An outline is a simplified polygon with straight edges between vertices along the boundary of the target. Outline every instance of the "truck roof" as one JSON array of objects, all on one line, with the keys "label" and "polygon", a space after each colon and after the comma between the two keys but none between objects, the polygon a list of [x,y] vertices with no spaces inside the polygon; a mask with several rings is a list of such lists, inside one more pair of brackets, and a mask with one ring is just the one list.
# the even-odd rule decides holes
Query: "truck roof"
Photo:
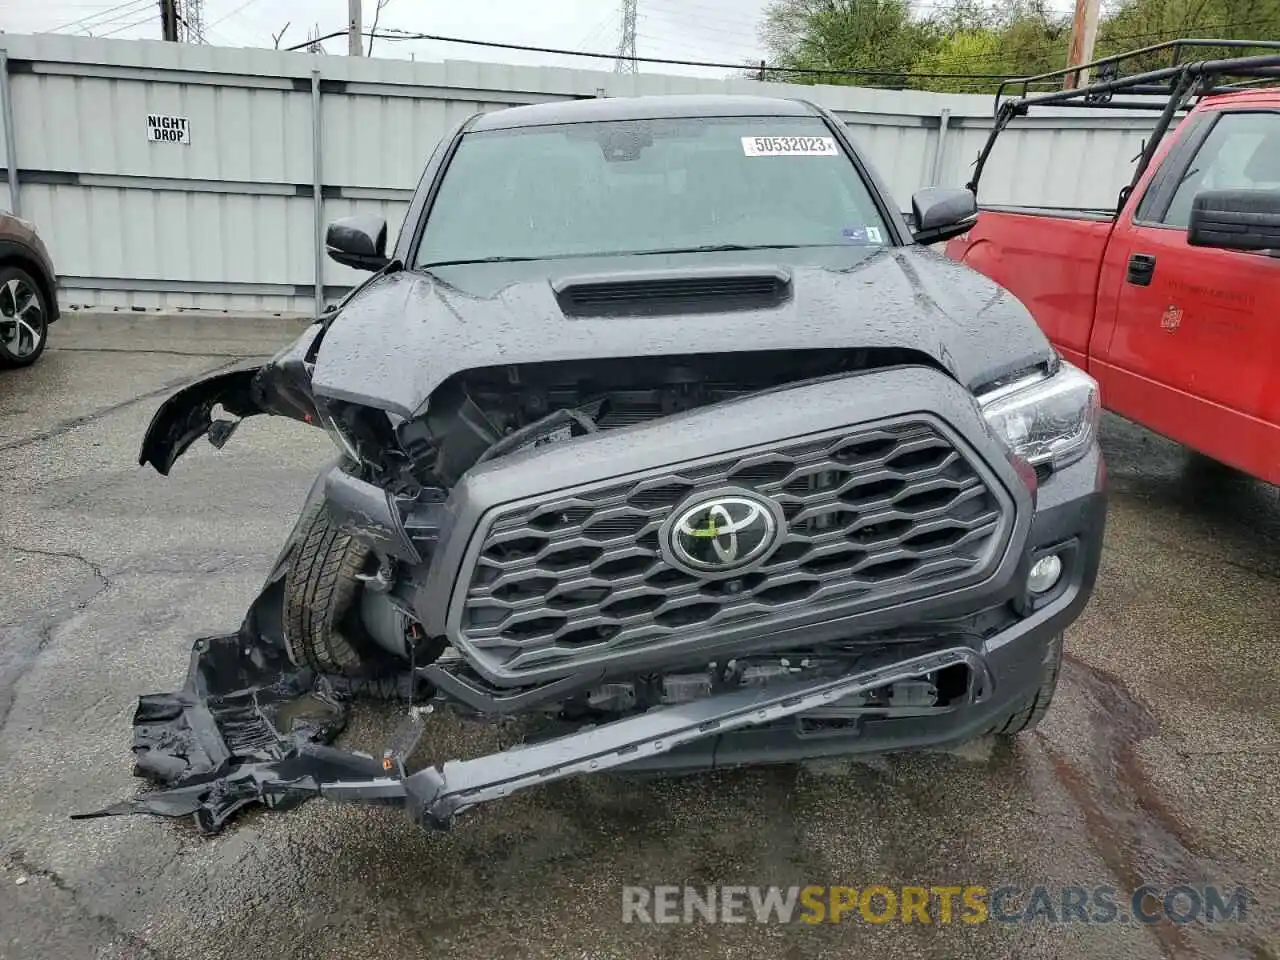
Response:
[{"label": "truck roof", "polygon": [[800,100],[747,95],[660,95],[616,98],[596,98],[513,107],[480,114],[469,127],[473,131],[505,129],[554,124],[644,119],[755,116],[815,116],[818,112],[811,104]]},{"label": "truck roof", "polygon": [[1208,96],[1202,99],[1200,106],[1205,109],[1215,109],[1222,106],[1251,105],[1262,105],[1274,107],[1280,104],[1280,87],[1272,87],[1253,90],[1224,93]]}]

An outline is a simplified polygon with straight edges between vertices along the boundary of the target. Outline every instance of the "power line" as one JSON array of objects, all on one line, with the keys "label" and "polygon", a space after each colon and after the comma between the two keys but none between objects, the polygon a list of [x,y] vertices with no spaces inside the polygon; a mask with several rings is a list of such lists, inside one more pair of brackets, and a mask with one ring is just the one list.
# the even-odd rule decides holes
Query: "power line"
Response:
[{"label": "power line", "polygon": [[73,29],[80,30],[95,28],[114,22],[120,19],[140,13],[144,8],[152,6],[153,0],[129,0],[129,2],[122,3],[101,10],[64,24],[47,32],[58,33]]},{"label": "power line", "polygon": [[699,50],[705,56],[705,50],[710,47],[718,51],[716,55],[733,57],[744,55],[756,61],[763,58],[763,45],[740,39],[734,39],[732,34],[721,34],[716,31],[699,32],[682,26],[648,18],[642,18],[637,34],[638,39],[646,39],[654,43]]},{"label": "power line", "polygon": [[[718,36],[732,36],[742,38],[750,37],[752,43],[757,43],[759,38],[753,30],[741,24],[731,25],[723,20],[714,22],[709,18],[699,18],[696,14],[682,9],[668,7],[646,0],[646,11],[653,10],[657,15],[657,21],[704,33],[712,33]],[[646,20],[651,19],[647,13],[640,18]]]},{"label": "power line", "polygon": [[[708,38],[700,41],[695,37],[677,40],[657,36],[644,32],[637,32],[637,39],[646,40],[653,44],[664,45],[674,47],[677,51],[686,50],[694,51],[699,55],[705,55],[706,45],[712,41]],[[721,44],[725,54],[732,56],[741,55],[745,58],[757,63],[762,57],[758,50],[733,44],[725,45]]]},{"label": "power line", "polygon": [[245,0],[243,2],[228,13],[216,19],[205,25],[204,30],[206,32],[210,31],[217,26],[230,19],[258,1],[259,0]]},{"label": "power line", "polygon": [[366,55],[371,57],[373,50],[373,44],[376,34],[381,12],[392,0],[376,0],[376,3],[372,27],[370,32],[368,48]]},{"label": "power line", "polygon": [[[989,80],[1020,79],[1020,75],[975,73],[920,73],[888,67],[862,69],[796,68],[764,65],[748,67],[754,74],[760,72],[796,76],[828,76],[873,77],[901,79],[949,79],[982,81]],[[527,52],[608,60],[617,60],[617,53],[575,50],[470,39],[385,28],[376,35],[388,40],[450,43]],[[743,64],[712,61],[635,56],[637,62],[663,65],[694,66],[739,71],[747,68]],[[317,37],[314,42],[346,35],[347,30],[339,30]],[[309,43],[301,43],[284,49],[293,51],[304,48]]]},{"label": "power line", "polygon": [[[664,7],[682,12],[692,9],[723,19],[727,12],[724,8],[711,4],[680,0],[670,3],[665,0],[646,0],[646,7],[651,3],[656,8]],[[704,23],[707,18],[701,18]]]},{"label": "power line", "polygon": [[592,46],[599,41],[600,36],[602,32],[606,31],[615,18],[617,12],[611,10],[602,17],[589,32],[581,36],[576,45],[579,47],[587,47]]},{"label": "power line", "polygon": [[157,13],[149,13],[141,19],[123,25],[105,33],[99,34],[97,38],[107,38],[134,28],[148,24],[156,18]]}]

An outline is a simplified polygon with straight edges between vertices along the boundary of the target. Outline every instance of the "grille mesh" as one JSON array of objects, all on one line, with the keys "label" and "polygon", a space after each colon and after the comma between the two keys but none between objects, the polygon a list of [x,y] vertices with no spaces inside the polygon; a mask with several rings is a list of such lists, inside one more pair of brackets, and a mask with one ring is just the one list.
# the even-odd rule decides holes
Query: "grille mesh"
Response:
[{"label": "grille mesh", "polygon": [[[490,520],[472,569],[462,571],[469,585],[456,627],[461,641],[499,653],[514,668],[527,653],[542,661],[549,653],[634,647],[678,633],[705,632],[790,611],[796,605],[871,605],[926,583],[941,588],[988,565],[1003,538],[1002,505],[967,458],[929,423],[912,422],[775,445],[766,452],[739,453],[594,486],[557,499],[500,509]],[[777,501],[786,516],[785,538],[762,565],[738,578],[707,580],[668,564],[659,552],[658,529],[674,508],[692,495],[729,486],[749,489]]]}]

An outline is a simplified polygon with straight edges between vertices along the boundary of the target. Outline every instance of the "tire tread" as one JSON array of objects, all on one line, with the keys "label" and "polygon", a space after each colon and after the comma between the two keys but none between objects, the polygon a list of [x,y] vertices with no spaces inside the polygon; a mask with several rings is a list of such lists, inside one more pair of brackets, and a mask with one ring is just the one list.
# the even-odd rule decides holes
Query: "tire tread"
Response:
[{"label": "tire tread", "polygon": [[1062,637],[1058,636],[1051,643],[1051,649],[1047,652],[1041,684],[1024,702],[1002,721],[996,725],[992,732],[998,736],[1011,737],[1034,729],[1042,720],[1048,711],[1054,696],[1061,667],[1062,651]]},{"label": "tire tread", "polygon": [[357,578],[369,557],[370,549],[331,524],[321,502],[306,509],[299,521],[301,537],[286,578],[284,606],[284,633],[288,655],[296,665],[310,667],[320,672],[353,675],[359,673],[364,664],[359,652],[342,632],[341,620],[354,600],[360,584]]}]

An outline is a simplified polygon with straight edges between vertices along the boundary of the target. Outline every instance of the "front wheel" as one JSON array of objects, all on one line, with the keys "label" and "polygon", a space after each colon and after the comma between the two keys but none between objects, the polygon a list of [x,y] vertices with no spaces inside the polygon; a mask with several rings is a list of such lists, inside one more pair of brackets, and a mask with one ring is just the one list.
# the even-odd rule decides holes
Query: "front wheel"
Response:
[{"label": "front wheel", "polygon": [[362,585],[358,577],[370,559],[370,549],[332,524],[322,501],[305,509],[297,524],[297,543],[285,581],[284,607],[284,636],[288,656],[295,665],[310,667],[320,672],[359,675],[367,665],[364,646],[358,638],[360,629],[350,626],[351,615]]},{"label": "front wheel", "polygon": [[0,267],[0,366],[11,367],[25,366],[35,362],[45,349],[47,340],[49,307],[39,285],[30,274],[16,266]]},{"label": "front wheel", "polygon": [[1036,690],[1015,707],[1010,714],[1000,721],[992,731],[997,737],[1010,738],[1033,729],[1039,724],[1048,711],[1055,694],[1062,658],[1062,635],[1058,634],[1049,642],[1042,664],[1040,683]]}]

